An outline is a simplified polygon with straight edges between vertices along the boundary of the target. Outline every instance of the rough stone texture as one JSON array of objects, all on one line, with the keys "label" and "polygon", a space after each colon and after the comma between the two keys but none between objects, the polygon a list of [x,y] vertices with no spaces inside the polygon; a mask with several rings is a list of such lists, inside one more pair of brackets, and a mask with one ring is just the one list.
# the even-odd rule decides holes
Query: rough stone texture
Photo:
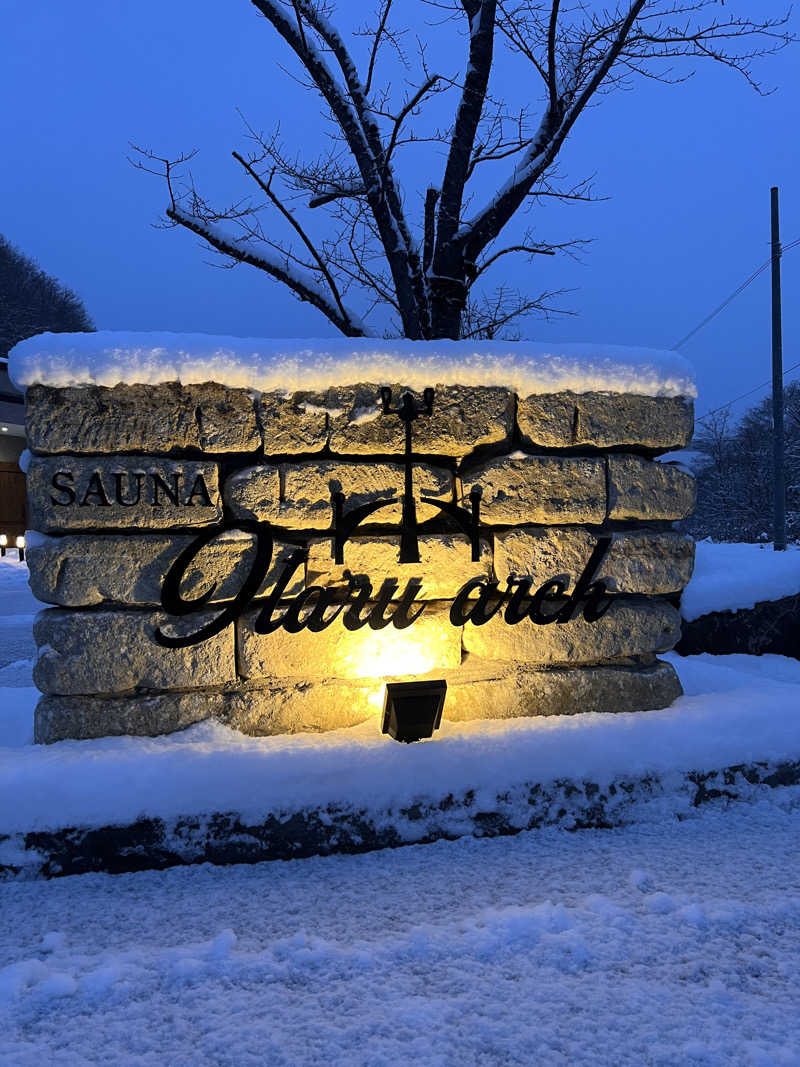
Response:
[{"label": "rough stone texture", "polygon": [[[298,529],[329,529],[332,519],[331,498],[334,491],[342,491],[347,497],[346,510],[371,501],[398,497],[397,502],[381,509],[367,521],[366,525],[396,525],[400,522],[404,474],[403,465],[393,463],[349,463],[333,460],[295,464],[265,465],[251,467],[237,473],[225,483],[224,498],[235,515]],[[427,495],[443,500],[451,500],[453,496],[453,476],[448,470],[428,466],[419,466],[413,471],[418,520],[423,521],[440,513],[436,507],[422,503],[420,497]]]},{"label": "rough stone texture", "polygon": [[[377,680],[362,684],[327,680],[296,682],[276,680],[254,687],[229,690],[159,693],[127,697],[50,696],[41,698],[35,712],[34,738],[37,743],[120,735],[153,736],[174,732],[205,719],[215,719],[252,737],[347,728],[373,719],[376,732],[380,730],[384,695],[383,683]],[[674,668],[666,662],[644,667],[609,666],[535,671],[470,660],[464,669],[439,671],[448,683],[443,718],[453,721],[603,712],[640,711],[667,706],[682,693]]]},{"label": "rough stone texture", "polygon": [[90,694],[97,695],[130,693],[137,689],[148,690],[198,689],[236,681],[233,625],[199,644],[183,648],[163,648],[155,642],[154,631],[161,626],[177,633],[195,632],[202,624],[217,616],[215,612],[196,613],[177,620],[160,613],[125,610],[103,610],[87,611],[53,608],[39,614],[34,624],[34,637],[40,652],[33,672],[35,685],[44,693],[58,695]]},{"label": "rough stone texture", "polygon": [[[514,396],[509,390],[497,387],[436,386],[432,415],[421,415],[413,424],[413,449],[416,454],[462,458],[477,448],[502,445],[510,439],[513,426]],[[345,455],[371,455],[402,454],[405,446],[404,425],[398,417],[381,415],[380,385],[362,384],[357,386],[329,390],[329,407],[341,411],[329,417],[329,444],[332,452]],[[397,407],[404,392],[411,392],[419,404],[422,395],[395,383],[392,387],[392,408]]]},{"label": "rough stone texture", "polygon": [[412,578],[419,578],[423,582],[418,599],[430,600],[451,599],[472,576],[491,574],[492,551],[485,541],[481,541],[481,558],[479,562],[472,562],[470,541],[465,536],[447,533],[419,536],[420,564],[399,564],[400,546],[398,536],[358,536],[347,542],[344,547],[344,564],[338,567],[332,559],[332,539],[315,539],[310,542],[307,575],[308,584],[347,584],[342,572],[348,571],[354,575],[367,575],[376,590],[384,579],[397,578],[401,588]]},{"label": "rough stone texture", "polygon": [[[194,539],[193,535],[95,536],[80,535],[48,539],[27,549],[31,589],[38,600],[67,607],[87,607],[108,603],[136,606],[155,606],[161,603],[161,588],[168,569],[177,557]],[[202,549],[190,567],[181,585],[181,595],[186,599],[197,599],[215,582],[216,586],[210,602],[216,603],[234,598],[250,572],[255,553],[255,537],[251,534],[233,532],[222,535]],[[271,566],[257,595],[262,595],[275,581],[294,547],[276,542]],[[287,589],[287,595],[294,595],[304,587],[302,566]]]},{"label": "rough stone texture", "polygon": [[280,628],[271,634],[257,634],[254,628],[258,607],[245,614],[237,624],[238,669],[243,678],[273,678],[278,677],[363,679],[425,674],[429,671],[458,667],[461,661],[461,628],[450,625],[447,606],[426,603],[422,614],[408,629],[398,630],[391,625],[376,631],[367,626],[355,631],[346,630],[341,613],[327,629],[318,633],[303,630],[295,635]]},{"label": "rough stone texture", "polygon": [[528,447],[560,448],[573,446],[576,417],[576,394],[568,392],[553,394],[535,394],[525,398],[519,397],[517,403],[517,423],[521,442]]},{"label": "rough stone texture", "polygon": [[67,739],[81,740],[107,736],[154,736],[175,732],[203,720],[214,717],[222,719],[225,711],[225,694],[219,692],[198,691],[188,692],[145,694],[134,697],[105,698],[86,696],[45,696],[38,702],[34,716],[34,743],[48,744]]},{"label": "rough stone texture", "polygon": [[564,523],[602,523],[606,514],[606,486],[604,460],[600,457],[530,456],[516,458],[506,457],[475,467],[461,478],[463,500],[467,503],[472,485],[482,487],[481,518],[489,524],[510,525],[529,523],[555,524]]},{"label": "rough stone texture", "polygon": [[376,682],[366,686],[332,681],[288,683],[284,681],[276,681],[272,684],[254,689],[233,691],[225,694],[225,704],[218,717],[228,726],[248,735],[261,736],[289,733],[320,732],[354,726],[370,718],[376,718],[376,730],[380,730],[380,716],[382,712],[383,686]]},{"label": "rough stone texture", "polygon": [[526,618],[517,625],[506,625],[501,611],[479,628],[468,622],[463,631],[463,646],[466,651],[486,659],[504,660],[521,664],[557,665],[600,663],[626,656],[637,656],[650,652],[665,652],[672,648],[680,638],[680,615],[667,601],[632,598],[618,598],[600,619],[592,623],[587,622],[580,613],[569,622],[538,625]]},{"label": "rough stone texture", "polygon": [[685,518],[695,509],[696,487],[694,479],[676,466],[657,462],[630,455],[611,455],[607,457],[608,467],[608,486],[609,518],[615,520],[664,520],[671,521]]},{"label": "rough stone texture", "polygon": [[595,392],[577,395],[577,417],[575,429],[575,444],[599,447],[619,447],[638,446],[655,452],[684,448],[691,440],[694,424],[694,413],[692,400],[682,397],[661,397]]},{"label": "rough stone texture", "polygon": [[563,393],[534,395],[518,399],[517,420],[521,442],[527,447],[573,447],[585,445],[599,448],[622,447],[640,447],[656,452],[685,447],[691,439],[693,428],[693,403],[686,398],[656,397],[597,392],[581,394]]},{"label": "rough stone texture", "polygon": [[[663,594],[680,591],[690,579],[694,560],[694,540],[689,536],[670,531],[620,531],[612,534],[612,542],[607,556],[595,576],[606,581],[609,589],[620,593]],[[557,574],[568,573],[574,583],[582,572],[597,542],[598,535],[578,527],[533,527],[496,532],[494,540],[494,567],[497,578],[503,583],[511,574],[531,578],[535,589]]]},{"label": "rough stone texture", "polygon": [[184,385],[175,382],[158,385],[117,385],[113,387],[87,386],[56,389],[36,384],[26,392],[26,427],[28,446],[32,451],[45,454],[72,453],[118,453],[131,452],[164,453],[192,448],[214,453],[254,451],[261,443],[256,420],[254,401],[246,390],[229,388],[215,383]]},{"label": "rough stone texture", "polygon": [[[114,457],[78,458],[71,456],[32,458],[27,473],[29,520],[32,528],[44,533],[96,529],[163,529],[207,526],[220,520],[222,513],[217,464],[202,461],[161,459],[152,457]],[[158,487],[153,475],[159,475],[173,491],[177,485],[177,504],[172,502],[163,486]],[[198,479],[202,479],[208,493],[205,497]],[[127,505],[118,502],[118,498],[133,502]],[[191,496],[198,486],[202,491]],[[60,488],[53,485],[54,476]]]},{"label": "rough stone texture", "polygon": [[497,678],[467,680],[454,684],[449,682],[443,717],[452,721],[577,714],[588,712],[610,713],[643,711],[666,707],[683,693],[675,670],[669,663],[657,662],[654,666],[636,667],[600,666],[596,667],[534,671],[513,669]]},{"label": "rough stone texture", "polygon": [[277,456],[319,452],[326,447],[328,439],[328,413],[326,409],[326,398],[323,394],[299,391],[287,395],[281,392],[270,392],[262,394],[256,403],[256,408],[265,454]]}]

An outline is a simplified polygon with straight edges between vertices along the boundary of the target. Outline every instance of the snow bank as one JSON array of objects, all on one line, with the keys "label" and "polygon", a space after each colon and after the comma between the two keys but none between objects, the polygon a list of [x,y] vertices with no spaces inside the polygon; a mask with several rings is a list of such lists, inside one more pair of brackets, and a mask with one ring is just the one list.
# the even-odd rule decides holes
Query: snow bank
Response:
[{"label": "snow bank", "polygon": [[800,593],[800,546],[789,546],[785,552],[775,552],[771,544],[719,543],[701,541],[696,544],[696,561],[692,578],[682,594],[681,613],[688,622],[710,612],[733,611],[753,608],[756,603],[779,599]]},{"label": "snow bank", "polygon": [[603,391],[658,396],[697,396],[693,370],[681,355],[653,349],[590,344],[545,345],[531,342],[415,341],[363,339],[247,339],[199,334],[100,332],[84,334],[41,334],[15,345],[9,356],[9,373],[19,389],[38,383],[54,386],[130,383],[158,384],[169,381],[199,383],[211,380],[232,386],[263,390],[318,389],[361,382],[400,383],[415,389],[440,384],[507,386],[522,395],[567,390],[578,392]]},{"label": "snow bank", "polygon": [[[235,811],[246,821],[274,813],[334,807],[373,812],[405,808],[419,801],[476,791],[476,805],[491,805],[498,793],[526,782],[591,781],[604,788],[615,778],[714,769],[742,763],[800,757],[800,664],[778,657],[702,657],[672,658],[688,694],[663,711],[452,724],[445,722],[433,740],[405,747],[379,734],[376,721],[329,733],[261,738],[246,737],[210,721],[166,737],[104,739],[0,749],[0,833],[129,823],[144,815],[169,819],[196,813]],[[0,706],[33,705],[32,690],[0,690]],[[22,734],[19,711],[8,718],[17,739]]]}]

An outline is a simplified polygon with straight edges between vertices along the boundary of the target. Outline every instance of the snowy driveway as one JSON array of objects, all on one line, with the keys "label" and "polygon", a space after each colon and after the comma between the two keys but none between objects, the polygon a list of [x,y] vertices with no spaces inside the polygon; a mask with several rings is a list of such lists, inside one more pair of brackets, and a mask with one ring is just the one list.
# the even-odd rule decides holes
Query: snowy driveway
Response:
[{"label": "snowy driveway", "polygon": [[773,800],[727,812],[708,810],[686,823],[661,819],[616,831],[536,831],[505,839],[458,841],[362,855],[226,868],[203,867],[117,876],[99,875],[0,886],[0,1065],[38,1067],[42,1064],[231,1065],[500,1065],[787,1065],[800,1063],[800,873],[796,790],[772,790]]}]

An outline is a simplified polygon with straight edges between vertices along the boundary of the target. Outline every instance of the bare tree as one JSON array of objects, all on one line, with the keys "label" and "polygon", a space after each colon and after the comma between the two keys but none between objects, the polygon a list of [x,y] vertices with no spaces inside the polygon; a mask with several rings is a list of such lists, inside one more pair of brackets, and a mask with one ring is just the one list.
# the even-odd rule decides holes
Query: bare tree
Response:
[{"label": "bare tree", "polygon": [[[738,423],[733,424],[727,409],[700,424],[692,447],[703,454],[696,471],[698,495],[695,513],[683,526],[697,537],[711,537],[715,540],[752,542],[769,539],[772,535],[773,500],[772,495],[773,433],[771,397],[767,397],[747,411]],[[787,533],[790,540],[800,541],[800,381],[788,382],[784,389]]]},{"label": "bare tree", "polygon": [[[525,313],[551,308],[551,292],[530,298],[503,287],[494,297],[483,292],[484,277],[509,255],[538,256],[571,249],[572,245],[536,239],[530,231],[499,242],[520,209],[542,205],[549,197],[565,202],[593,199],[590,181],[565,185],[557,171],[558,154],[582,113],[605,94],[632,86],[639,77],[674,83],[690,76],[696,61],[710,60],[736,72],[761,92],[752,64],[793,41],[787,14],[776,18],[737,16],[717,0],[635,0],[604,6],[580,0],[425,0],[441,23],[436,33],[461,29],[466,39],[463,73],[449,72],[453,47],[436,48],[435,62],[419,40],[413,63],[407,46],[408,34],[395,24],[398,2],[379,0],[372,24],[345,34],[333,26],[333,0],[250,0],[297,59],[300,83],[319,94],[330,129],[330,148],[309,160],[286,147],[278,130],[266,135],[249,126],[250,152],[232,154],[255,191],[224,208],[215,208],[198,192],[186,165],[192,155],[171,159],[137,148],[137,165],[165,177],[169,193],[168,220],[199,235],[231,264],[248,263],[289,287],[300,300],[311,303],[348,337],[371,333],[367,322],[376,307],[392,309],[397,331],[413,339],[458,338],[464,332],[485,336]],[[501,48],[516,62],[522,104],[494,98],[490,82]],[[430,178],[419,193],[403,193],[397,162],[412,150],[420,152]],[[390,76],[400,64],[404,76],[399,97]],[[311,217],[322,210],[330,217],[322,228]],[[354,292],[361,296],[360,312],[348,303]],[[275,236],[277,222],[285,229],[286,238]],[[480,199],[488,180],[495,191]],[[495,301],[497,316],[485,320]]]}]

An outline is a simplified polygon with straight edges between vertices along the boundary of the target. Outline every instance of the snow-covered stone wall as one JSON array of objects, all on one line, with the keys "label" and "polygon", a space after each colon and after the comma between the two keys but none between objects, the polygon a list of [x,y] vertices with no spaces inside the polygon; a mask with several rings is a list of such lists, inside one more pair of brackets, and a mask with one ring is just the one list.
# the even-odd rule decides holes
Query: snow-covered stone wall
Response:
[{"label": "snow-covered stone wall", "polygon": [[[28,484],[31,536],[28,555],[33,593],[52,607],[37,617],[35,681],[44,694],[35,716],[38,742],[116,734],[160,734],[212,716],[253,735],[331,729],[380,717],[384,679],[433,676],[448,681],[444,717],[458,720],[664,707],[681,692],[673,667],[656,659],[679,638],[680,622],[673,600],[692,575],[694,544],[670,525],[692,512],[695,485],[688,474],[654,457],[686,446],[693,431],[693,402],[676,390],[622,391],[593,372],[584,391],[574,369],[571,389],[543,392],[529,376],[522,392],[503,384],[461,384],[451,366],[441,382],[429,360],[432,409],[426,413],[418,369],[402,379],[336,380],[326,387],[256,390],[215,382],[138,382],[128,353],[123,383],[101,385],[50,353],[51,369],[17,359],[17,377],[27,388]],[[382,408],[381,387],[391,386],[393,408],[410,390],[421,413],[411,422],[417,562],[400,562],[405,476],[406,424]],[[610,596],[596,619],[567,600],[602,537],[612,539],[592,580],[604,579]],[[217,531],[186,565],[179,594],[199,604],[178,618],[161,610],[163,585],[172,565],[203,531]],[[200,642],[166,648],[156,633],[194,634],[234,604],[232,621]],[[273,550],[266,571],[246,603],[237,596],[257,563],[261,529],[270,529]],[[336,494],[340,518],[370,504],[382,504],[349,533],[336,562]],[[479,522],[472,542],[462,522],[479,495]],[[399,627],[390,618],[404,602],[412,624]]]}]

